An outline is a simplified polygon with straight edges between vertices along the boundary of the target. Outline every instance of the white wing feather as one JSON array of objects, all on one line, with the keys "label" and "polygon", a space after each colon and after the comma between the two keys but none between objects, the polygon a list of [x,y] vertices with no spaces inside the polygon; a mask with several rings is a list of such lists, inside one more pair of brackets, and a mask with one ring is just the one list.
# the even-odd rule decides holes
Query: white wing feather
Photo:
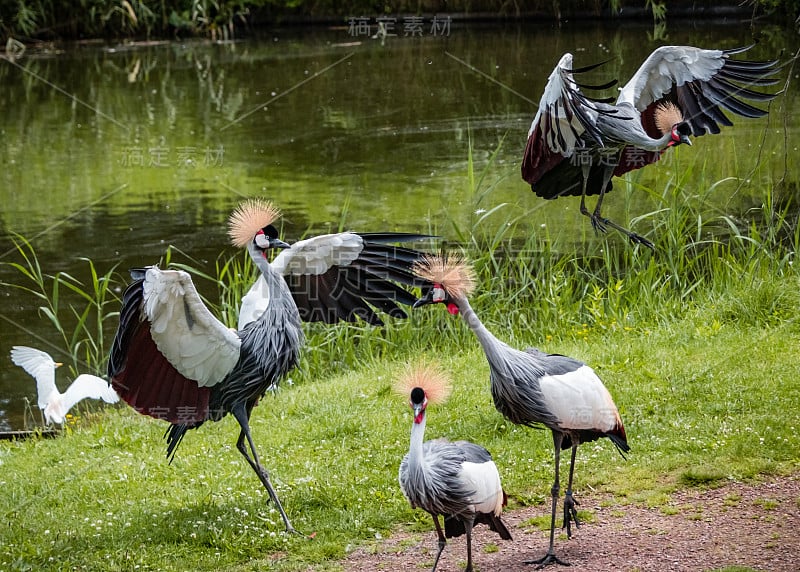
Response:
[{"label": "white wing feather", "polygon": [[560,427],[565,429],[611,431],[619,421],[619,414],[610,394],[594,371],[586,364],[578,369],[566,374],[545,376],[540,379],[540,387],[548,409],[556,416]]},{"label": "white wing feather", "polygon": [[[290,248],[282,250],[278,256],[271,263],[272,268],[282,275],[319,275],[325,273],[333,266],[345,266],[356,260],[363,250],[363,238],[354,233],[344,232],[340,233],[320,235],[294,243]],[[239,330],[260,317],[269,305],[269,290],[262,275],[257,279],[242,299],[238,321]]]},{"label": "white wing feather", "polygon": [[62,402],[62,406],[65,413],[71,409],[74,405],[84,399],[102,399],[104,402],[112,404],[119,401],[119,396],[106,380],[96,376],[88,374],[81,374],[76,378],[63,395]]},{"label": "white wing feather", "polygon": [[465,461],[462,465],[462,471],[459,476],[467,485],[469,489],[476,491],[476,495],[472,502],[476,512],[487,513],[493,513],[498,516],[502,513],[503,504],[503,493],[499,474],[495,462],[474,463]]},{"label": "white wing feather", "polygon": [[[545,125],[540,125],[540,129],[551,151],[566,156],[571,156],[578,143],[576,136],[581,134],[586,130],[574,113],[566,114],[564,107],[564,94],[568,89],[580,91],[572,77],[571,71],[573,63],[573,57],[571,53],[566,53],[562,57],[550,75],[540,100],[539,107],[529,130],[528,137],[532,134],[535,128],[542,120],[543,114],[548,113],[550,122],[549,131],[555,131],[557,124],[564,141],[560,141],[558,137],[551,137],[544,133]],[[588,117],[595,118],[598,113],[587,106],[584,110]]]},{"label": "white wing feather", "polygon": [[21,367],[37,381],[37,392],[38,406],[43,410],[47,405],[48,399],[53,391],[57,391],[55,383],[55,363],[51,356],[45,352],[37,349],[25,346],[13,346],[11,353],[11,359],[14,364]]},{"label": "white wing feather", "polygon": [[162,270],[152,267],[147,270],[144,285],[144,313],[151,323],[151,335],[159,350],[182,375],[197,382],[199,386],[212,386],[222,381],[238,362],[241,339],[213,316],[203,303],[188,273],[175,270]]},{"label": "white wing feather", "polygon": [[271,264],[274,269],[283,275],[319,275],[325,273],[333,266],[344,266],[350,264],[359,256],[363,249],[363,240],[359,235],[349,232],[320,235],[294,243],[290,248],[282,250]]},{"label": "white wing feather", "polygon": [[653,51],[630,80],[620,91],[616,104],[629,103],[635,106],[637,110],[642,111],[649,105],[671,91],[673,85],[679,86],[696,80],[708,81],[721,69],[726,60],[721,50],[709,50],[687,46],[663,46]]}]

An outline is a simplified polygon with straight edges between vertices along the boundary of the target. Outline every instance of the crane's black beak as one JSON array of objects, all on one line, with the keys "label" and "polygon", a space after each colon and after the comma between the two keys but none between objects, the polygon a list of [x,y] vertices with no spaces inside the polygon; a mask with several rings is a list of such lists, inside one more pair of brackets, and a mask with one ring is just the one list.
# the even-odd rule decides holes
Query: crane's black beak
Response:
[{"label": "crane's black beak", "polygon": [[277,238],[270,238],[269,243],[269,248],[284,249],[290,248],[289,244]]},{"label": "crane's black beak", "polygon": [[434,294],[434,288],[429,288],[426,293],[413,304],[412,307],[414,309],[421,307],[425,305],[433,304],[434,302],[433,298]]}]

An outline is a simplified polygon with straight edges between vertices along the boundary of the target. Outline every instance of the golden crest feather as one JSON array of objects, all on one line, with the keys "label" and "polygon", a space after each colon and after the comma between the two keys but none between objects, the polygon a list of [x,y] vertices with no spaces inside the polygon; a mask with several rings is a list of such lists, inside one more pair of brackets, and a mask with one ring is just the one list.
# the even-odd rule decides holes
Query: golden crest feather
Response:
[{"label": "golden crest feather", "polygon": [[394,384],[394,389],[397,394],[407,398],[415,387],[423,388],[429,404],[437,404],[445,402],[451,393],[451,380],[438,364],[422,362],[421,360],[407,365],[402,375],[397,378]]},{"label": "golden crest feather", "polygon": [[229,228],[228,233],[232,243],[238,247],[244,247],[252,240],[259,230],[273,223],[280,215],[280,210],[269,201],[255,198],[242,203],[233,211],[229,218]]},{"label": "golden crest feather", "polygon": [[683,121],[683,114],[678,106],[670,102],[665,102],[658,105],[654,111],[653,117],[656,128],[663,134],[671,131],[673,126]]},{"label": "golden crest feather", "polygon": [[439,284],[452,297],[464,297],[470,294],[474,289],[476,280],[473,268],[461,254],[430,255],[426,254],[412,266],[412,272],[417,276],[432,283]]}]

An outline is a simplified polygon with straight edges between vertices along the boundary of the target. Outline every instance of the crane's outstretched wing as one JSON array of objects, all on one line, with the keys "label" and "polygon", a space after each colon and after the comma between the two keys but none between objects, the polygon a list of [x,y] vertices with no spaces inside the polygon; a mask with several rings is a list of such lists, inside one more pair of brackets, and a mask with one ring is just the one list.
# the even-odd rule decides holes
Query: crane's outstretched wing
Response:
[{"label": "crane's outstretched wing", "polygon": [[80,374],[72,383],[63,395],[61,405],[64,413],[68,412],[73,406],[84,399],[98,399],[110,404],[115,403],[119,401],[119,396],[110,384],[105,379],[89,374]]},{"label": "crane's outstretched wing", "polygon": [[572,69],[573,55],[567,52],[562,57],[549,77],[540,101],[539,108],[534,118],[529,131],[521,169],[523,179],[532,185],[565,158],[572,156],[576,149],[584,147],[584,138],[594,140],[598,146],[604,145],[596,125],[598,113],[602,113],[592,101],[581,93],[580,87],[595,89],[604,89],[616,84],[616,79],[604,85],[592,86],[577,84],[573,74],[584,73],[602,64],[598,64],[578,69]]},{"label": "crane's outstretched wing", "polygon": [[742,99],[759,102],[768,102],[778,94],[761,93],[748,88],[774,85],[778,80],[771,77],[780,70],[779,60],[757,61],[733,60],[730,56],[746,51],[752,46],[726,50],[710,50],[687,46],[664,46],[654,50],[620,92],[617,103],[627,102],[635,106],[642,114],[642,124],[651,136],[660,136],[654,125],[653,114],[657,106],[668,101],[679,107],[694,136],[720,133],[720,125],[729,126],[733,123],[723,114],[722,109],[745,117],[756,118],[766,115],[767,111],[745,103]]},{"label": "crane's outstretched wing", "polygon": [[143,414],[177,423],[202,422],[208,411],[209,388],[223,380],[238,361],[241,341],[236,333],[228,329],[212,315],[202,302],[188,274],[177,270],[162,271],[155,266],[131,272],[134,280],[124,294],[119,327],[113,345],[108,367],[108,374],[114,387],[123,399]]},{"label": "crane's outstretched wing", "polygon": [[43,410],[47,405],[47,399],[53,391],[57,390],[55,383],[55,370],[56,364],[50,355],[43,351],[33,348],[25,346],[12,346],[11,355],[12,362],[16,365],[21,367],[36,380],[37,386],[37,392],[38,406]]},{"label": "crane's outstretched wing", "polygon": [[[304,321],[334,323],[338,321],[354,321],[360,318],[371,324],[382,324],[376,310],[397,317],[406,317],[405,313],[397,304],[413,305],[417,298],[399,285],[412,286],[421,282],[409,271],[414,262],[420,258],[421,252],[392,244],[432,238],[426,235],[402,233],[361,233],[345,232],[317,236],[294,243],[290,248],[282,250],[270,265],[283,275]],[[242,299],[238,324],[240,330],[260,316],[269,304],[269,295],[263,276],[259,278]]]}]

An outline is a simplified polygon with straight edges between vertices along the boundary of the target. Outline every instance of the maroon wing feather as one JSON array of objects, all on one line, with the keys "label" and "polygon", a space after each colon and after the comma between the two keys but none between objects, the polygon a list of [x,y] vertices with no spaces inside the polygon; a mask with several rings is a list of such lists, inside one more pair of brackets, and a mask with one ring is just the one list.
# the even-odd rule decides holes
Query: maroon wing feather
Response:
[{"label": "maroon wing feather", "polygon": [[542,137],[539,124],[537,124],[527,141],[521,168],[522,178],[532,186],[540,180],[542,176],[548,172],[564,160],[564,156],[560,153],[554,152],[550,149],[544,137]]},{"label": "maroon wing feather", "polygon": [[140,413],[170,422],[191,425],[200,424],[208,418],[210,389],[198,386],[196,381],[187,378],[178,372],[158,350],[150,334],[150,322],[142,318],[143,290],[143,279],[134,281],[126,290],[120,315],[120,325],[113,344],[108,373],[114,388],[121,398]]}]

